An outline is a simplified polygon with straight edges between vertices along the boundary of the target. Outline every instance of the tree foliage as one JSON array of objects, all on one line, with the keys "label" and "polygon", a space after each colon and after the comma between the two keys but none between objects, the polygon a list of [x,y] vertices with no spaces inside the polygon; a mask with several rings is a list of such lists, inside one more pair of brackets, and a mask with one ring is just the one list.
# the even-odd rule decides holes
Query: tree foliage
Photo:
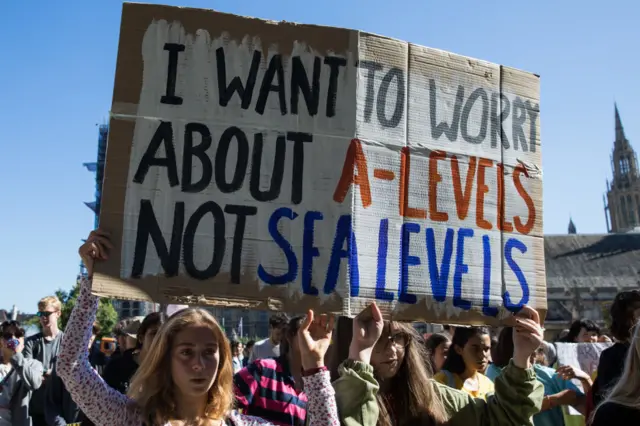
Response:
[{"label": "tree foliage", "polygon": [[[101,336],[111,334],[114,326],[116,325],[118,318],[117,312],[116,312],[110,299],[100,298],[96,320],[101,330]],[[57,290],[55,294],[62,303],[62,307],[59,327],[64,330],[75,305],[79,294],[80,288],[78,283],[68,292],[61,289]]]}]

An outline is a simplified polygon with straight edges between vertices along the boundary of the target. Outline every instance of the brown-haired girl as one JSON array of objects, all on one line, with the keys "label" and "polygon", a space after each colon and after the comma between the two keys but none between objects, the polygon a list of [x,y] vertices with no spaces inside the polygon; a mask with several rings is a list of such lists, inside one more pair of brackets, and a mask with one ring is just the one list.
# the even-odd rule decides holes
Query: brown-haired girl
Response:
[{"label": "brown-haired girl", "polygon": [[[106,259],[108,249],[112,247],[106,235],[99,230],[91,233],[79,252],[88,272],[89,279],[83,280],[78,300],[67,325],[58,362],[59,373],[67,388],[86,416],[97,425],[114,426],[204,425],[209,426],[227,425],[244,426],[264,425],[269,423],[260,419],[239,414],[233,410],[232,360],[229,343],[220,326],[212,315],[202,309],[186,309],[174,315],[160,328],[134,378],[126,396],[107,386],[88,364],[86,347],[97,309],[98,298],[91,294],[91,279],[94,261]],[[304,371],[304,386],[309,398],[309,413],[310,425],[339,425],[334,393],[329,374],[324,365],[324,356],[331,340],[332,320],[323,315],[315,320],[313,312],[309,311],[298,335]]]},{"label": "brown-haired girl", "polygon": [[425,362],[426,354],[420,338],[411,325],[395,322],[384,322],[378,308],[374,304],[370,315],[359,315],[352,323],[351,337],[343,330],[337,329],[337,335],[343,339],[336,342],[335,353],[341,354],[341,345],[349,345],[348,358],[338,368],[341,378],[352,377],[351,381],[341,381],[334,383],[337,395],[350,394],[350,399],[338,398],[339,410],[343,417],[353,413],[360,413],[358,417],[353,416],[349,426],[409,426],[443,425],[454,426],[487,426],[491,425],[512,426],[530,424],[530,418],[540,410],[543,397],[543,386],[537,381],[530,362],[530,356],[540,344],[542,337],[538,312],[526,306],[514,317],[507,321],[514,325],[514,338],[515,346],[513,358],[500,377],[496,380],[495,393],[485,400],[472,397],[468,394],[441,384],[432,379]]}]

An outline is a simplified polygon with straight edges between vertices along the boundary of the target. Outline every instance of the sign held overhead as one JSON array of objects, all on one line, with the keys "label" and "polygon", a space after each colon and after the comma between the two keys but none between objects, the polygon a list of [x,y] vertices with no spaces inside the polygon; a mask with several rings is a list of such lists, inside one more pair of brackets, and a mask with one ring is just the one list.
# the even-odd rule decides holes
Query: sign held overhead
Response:
[{"label": "sign held overhead", "polygon": [[538,77],[523,71],[354,30],[273,22],[202,10],[125,3],[123,9],[100,223],[112,236],[115,247],[110,260],[96,267],[93,291],[104,296],[171,303],[202,304],[292,311],[315,310],[353,316],[374,299],[387,316],[402,320],[460,323],[492,322],[527,303],[543,313],[547,311],[542,226],[542,187]]}]

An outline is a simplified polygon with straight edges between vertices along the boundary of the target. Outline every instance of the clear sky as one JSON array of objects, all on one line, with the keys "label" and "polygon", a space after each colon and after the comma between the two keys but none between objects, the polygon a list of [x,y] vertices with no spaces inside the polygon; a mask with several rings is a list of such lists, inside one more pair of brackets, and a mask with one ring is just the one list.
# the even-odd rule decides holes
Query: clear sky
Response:
[{"label": "clear sky", "polygon": [[[614,99],[618,104],[626,134],[636,148],[640,150],[640,58],[638,44],[640,40],[640,3],[636,0],[543,0],[535,2],[458,0],[444,1],[416,0],[360,0],[174,1],[174,5],[214,8],[221,11],[262,18],[356,28],[527,70],[541,75],[541,114],[544,184],[544,229],[547,234],[564,234],[571,214],[580,233],[602,233],[606,231],[602,200],[606,180],[611,174],[610,156],[614,137]],[[4,23],[0,30],[3,46],[0,53],[0,189],[2,200],[0,211],[0,307],[9,308],[16,302],[20,310],[34,312],[39,298],[59,288],[71,288],[78,271],[77,247],[93,226],[93,214],[82,202],[93,200],[94,178],[81,163],[95,160],[98,131],[96,125],[107,121],[111,100],[122,2],[114,0],[91,1],[81,0],[3,1],[0,10]]]}]

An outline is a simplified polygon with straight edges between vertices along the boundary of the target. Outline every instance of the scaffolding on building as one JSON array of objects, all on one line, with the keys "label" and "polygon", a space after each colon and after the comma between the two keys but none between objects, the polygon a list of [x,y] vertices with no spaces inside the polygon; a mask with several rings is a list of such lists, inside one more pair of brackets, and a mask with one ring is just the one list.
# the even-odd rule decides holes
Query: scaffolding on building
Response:
[{"label": "scaffolding on building", "polygon": [[[94,228],[97,228],[99,224],[99,219],[102,197],[102,188],[104,179],[104,175],[109,127],[106,123],[98,126],[98,137],[97,156],[96,161],[92,162],[83,163],[83,166],[90,172],[95,173],[95,200],[83,203],[95,213]],[[154,304],[137,301],[126,301],[114,300],[113,304],[120,317],[143,316],[155,308]],[[80,272],[77,278],[86,277],[87,273],[84,263],[80,262]]]},{"label": "scaffolding on building", "polygon": [[[98,138],[97,157],[95,162],[91,162],[83,163],[83,166],[90,172],[95,173],[95,198],[93,201],[85,202],[85,205],[91,209],[95,215],[94,224],[94,228],[98,228],[99,217],[102,195],[102,186],[104,178],[104,168],[106,156],[106,151],[109,128],[107,124],[103,124],[98,126]],[[81,261],[80,266],[79,278],[87,274],[84,264]]]}]

